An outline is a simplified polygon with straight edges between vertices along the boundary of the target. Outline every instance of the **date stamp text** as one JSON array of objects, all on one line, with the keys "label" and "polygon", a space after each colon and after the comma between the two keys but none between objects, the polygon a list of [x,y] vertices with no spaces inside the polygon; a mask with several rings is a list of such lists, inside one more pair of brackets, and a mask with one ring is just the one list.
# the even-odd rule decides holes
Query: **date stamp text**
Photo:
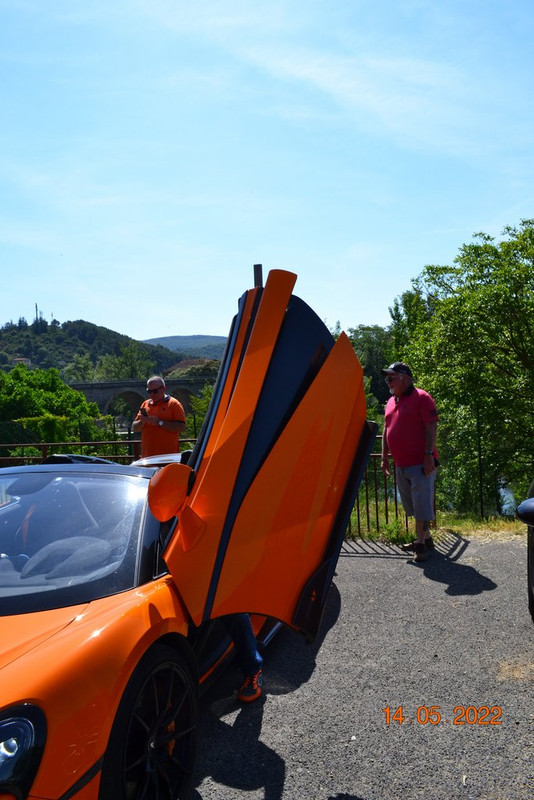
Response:
[{"label": "date stamp text", "polygon": [[387,726],[394,724],[402,725],[416,723],[422,725],[437,725],[441,724],[464,725],[502,725],[502,708],[496,705],[492,706],[456,705],[450,714],[445,713],[441,706],[436,705],[428,706],[424,705],[418,706],[414,714],[408,713],[403,705],[396,707],[388,706],[381,709],[385,716],[385,722]]}]

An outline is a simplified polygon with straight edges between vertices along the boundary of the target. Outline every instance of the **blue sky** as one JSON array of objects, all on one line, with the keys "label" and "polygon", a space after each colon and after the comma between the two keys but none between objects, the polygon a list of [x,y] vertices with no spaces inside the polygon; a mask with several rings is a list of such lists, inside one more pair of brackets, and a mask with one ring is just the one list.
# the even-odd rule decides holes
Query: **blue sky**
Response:
[{"label": "blue sky", "polygon": [[139,339],[179,334],[226,334],[240,294],[252,285],[253,263],[298,273],[296,291],[329,325],[390,324],[388,308],[427,264],[449,264],[477,230],[499,237],[504,227],[534,216],[534,14],[531,0],[196,0],[0,0],[0,259],[3,277],[0,322],[34,319],[35,303],[46,320],[85,319]]}]

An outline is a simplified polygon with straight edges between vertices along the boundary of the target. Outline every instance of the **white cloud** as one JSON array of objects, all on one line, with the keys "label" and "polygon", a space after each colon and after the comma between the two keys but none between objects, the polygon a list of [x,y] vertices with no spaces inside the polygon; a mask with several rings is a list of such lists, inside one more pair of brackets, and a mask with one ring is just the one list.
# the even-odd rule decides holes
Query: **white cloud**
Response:
[{"label": "white cloud", "polygon": [[244,0],[203,0],[197,3],[191,3],[184,0],[137,0],[138,8],[148,15],[157,19],[163,24],[177,31],[190,33],[194,32],[213,37],[226,36],[230,34],[241,34],[246,31],[253,33],[280,32],[294,26],[294,18],[291,14],[291,4],[282,0],[274,0],[267,2]]},{"label": "white cloud", "polygon": [[[279,90],[291,88],[314,92],[307,105],[301,96],[293,114],[295,121],[318,118],[317,95],[334,105],[354,129],[392,140],[397,146],[475,160],[493,159],[506,142],[528,141],[531,132],[512,111],[522,96],[521,86],[510,82],[501,65],[493,67],[482,53],[495,45],[487,34],[477,4],[457,4],[440,10],[427,2],[388,3],[380,16],[373,16],[375,26],[371,32],[365,29],[365,5],[361,6],[363,25],[355,25],[359,4],[348,8],[335,2],[326,9],[321,3],[308,3],[305,8],[288,0],[276,3],[212,0],[193,5],[172,0],[142,0],[140,7],[150,17],[180,36],[196,36],[252,69],[260,71],[279,82]],[[273,88],[268,108],[271,114],[279,113],[288,120],[291,116],[291,104],[276,101]],[[345,31],[343,24],[348,14],[352,14],[352,27]],[[406,24],[419,30],[407,35]],[[237,71],[234,80],[241,81],[244,77]]]},{"label": "white cloud", "polygon": [[239,50],[239,56],[256,67],[285,82],[294,81],[321,93],[352,119],[352,126],[385,138],[395,138],[400,145],[411,148],[424,146],[427,150],[471,156],[480,153],[485,137],[480,125],[493,115],[491,108],[485,108],[477,89],[470,77],[455,65],[421,60],[363,55],[350,57],[312,51],[280,48],[270,50],[244,47]]}]

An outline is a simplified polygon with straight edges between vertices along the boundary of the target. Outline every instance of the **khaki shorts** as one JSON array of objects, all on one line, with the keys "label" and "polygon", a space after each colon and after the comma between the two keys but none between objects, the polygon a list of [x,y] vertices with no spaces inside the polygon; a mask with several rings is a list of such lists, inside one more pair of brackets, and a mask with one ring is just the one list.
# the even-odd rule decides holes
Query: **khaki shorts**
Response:
[{"label": "khaki shorts", "polygon": [[421,521],[430,521],[435,519],[434,500],[434,491],[436,471],[427,476],[424,472],[422,464],[408,467],[396,467],[396,473],[397,487],[406,516],[412,516]]}]

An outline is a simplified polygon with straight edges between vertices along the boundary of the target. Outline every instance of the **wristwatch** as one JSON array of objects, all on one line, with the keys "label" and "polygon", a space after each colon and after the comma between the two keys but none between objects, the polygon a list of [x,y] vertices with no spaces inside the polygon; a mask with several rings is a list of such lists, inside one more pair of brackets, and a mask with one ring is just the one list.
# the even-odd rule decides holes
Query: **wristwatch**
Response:
[{"label": "wristwatch", "polygon": [[425,454],[426,456],[430,455],[433,455],[433,451],[431,450],[427,450],[426,452],[425,450]]},{"label": "wristwatch", "polygon": [[159,419],[158,424],[161,428],[163,425],[163,421],[161,420],[160,421]]}]

